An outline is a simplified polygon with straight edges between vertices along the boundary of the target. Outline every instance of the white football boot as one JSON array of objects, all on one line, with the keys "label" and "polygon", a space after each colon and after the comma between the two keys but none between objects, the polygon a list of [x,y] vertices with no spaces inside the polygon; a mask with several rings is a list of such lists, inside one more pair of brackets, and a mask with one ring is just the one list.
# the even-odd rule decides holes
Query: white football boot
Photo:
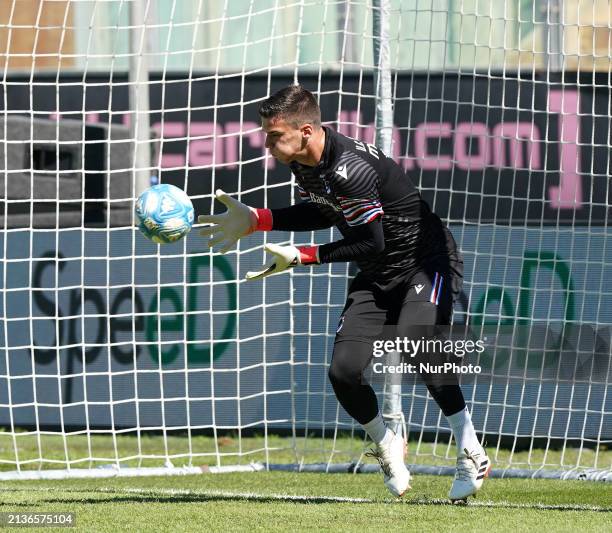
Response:
[{"label": "white football boot", "polygon": [[376,449],[365,454],[366,456],[373,457],[377,459],[384,474],[384,484],[394,496],[400,497],[410,488],[410,473],[405,464],[405,459],[407,452],[406,442],[401,435],[394,433],[392,438],[386,443],[377,444]]},{"label": "white football boot", "polygon": [[469,451],[466,447],[463,453],[458,456],[456,466],[456,473],[448,497],[453,503],[462,501],[467,504],[467,498],[474,495],[482,486],[485,477],[487,477],[491,468],[491,464],[486,452],[482,447],[475,450]]}]

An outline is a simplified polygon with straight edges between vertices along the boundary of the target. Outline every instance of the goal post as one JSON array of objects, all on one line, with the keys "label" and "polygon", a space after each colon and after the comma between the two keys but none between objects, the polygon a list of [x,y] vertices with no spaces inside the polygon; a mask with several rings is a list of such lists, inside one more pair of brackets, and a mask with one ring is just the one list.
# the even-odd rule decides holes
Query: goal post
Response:
[{"label": "goal post", "polygon": [[[391,12],[389,0],[373,0],[372,6],[373,75],[374,79],[375,111],[375,137],[374,144],[387,154],[393,153],[392,143],[393,123],[392,86],[389,30]],[[399,434],[407,435],[407,431],[404,418],[401,397],[401,384],[394,383],[392,379],[387,378],[383,390],[381,411],[383,418],[389,427]],[[388,356],[388,362],[391,366],[398,365],[401,361],[399,352]]]},{"label": "goal post", "polygon": [[138,197],[151,183],[151,151],[150,147],[151,139],[150,125],[149,88],[148,43],[147,33],[148,23],[148,11],[151,3],[143,0],[134,0],[129,3],[130,11],[130,64],[128,81],[130,92],[129,98],[131,114],[130,125],[134,142],[134,184],[135,196]]},{"label": "goal post", "polygon": [[[465,261],[464,286],[455,306],[454,323],[486,341],[486,350],[468,360],[482,370],[461,380],[477,433],[484,438],[497,476],[611,480],[612,406],[611,384],[612,294],[606,283],[612,273],[610,238],[610,84],[612,15],[608,2],[588,0],[543,3],[487,0],[299,0],[208,1],[44,0],[29,15],[12,8],[0,14],[0,60],[4,61],[0,104],[0,479],[151,475],[270,470],[369,472],[379,467],[364,457],[368,444],[364,431],[340,408],[326,376],[351,269],[347,264],[322,265],[247,283],[244,274],[262,265],[264,243],[321,244],[339,238],[335,229],[306,234],[271,232],[252,234],[225,256],[209,251],[195,229],[180,242],[159,247],[144,239],[133,225],[131,209],[136,196],[153,175],[188,192],[199,215],[220,211],[213,194],[218,187],[252,206],[281,207],[297,201],[290,172],[266,153],[257,110],[260,103],[280,88],[298,81],[317,96],[326,125],[392,155],[454,235]],[[452,474],[456,454],[449,427],[422,382],[372,380],[387,420],[404,429],[409,439],[409,460],[413,472]]]}]

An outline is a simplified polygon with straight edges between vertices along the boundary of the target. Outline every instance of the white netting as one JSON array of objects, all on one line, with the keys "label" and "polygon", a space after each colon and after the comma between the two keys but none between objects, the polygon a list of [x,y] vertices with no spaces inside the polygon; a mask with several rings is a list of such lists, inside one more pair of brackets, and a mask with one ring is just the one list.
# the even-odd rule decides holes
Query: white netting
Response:
[{"label": "white netting", "polygon": [[[604,1],[395,0],[387,2],[316,0],[149,1],[40,1],[31,13],[10,0],[0,12],[0,59],[3,63],[0,133],[1,249],[0,464],[4,470],[216,464],[233,465],[254,460],[272,463],[350,463],[361,459],[364,435],[338,405],[327,379],[332,343],[351,271],[342,263],[245,284],[244,274],[262,264],[262,242],[325,242],[338,236],[329,230],[310,235],[253,234],[228,256],[211,255],[195,231],[178,244],[159,247],[148,242],[132,226],[131,203],[150,178],[178,185],[192,197],[198,214],[212,212],[212,192],[219,187],[251,205],[279,207],[294,202],[290,172],[265,154],[257,110],[260,101],[296,80],[317,94],[326,124],[366,142],[374,142],[385,107],[375,108],[389,93],[375,90],[375,79],[386,79],[373,52],[375,41],[389,46],[392,114],[391,151],[437,213],[449,224],[465,256],[465,282],[454,320],[484,327],[500,341],[481,358],[484,374],[464,387],[478,433],[484,433],[496,465],[523,468],[610,468],[611,415],[610,366],[612,295],[605,282],[612,274],[609,228],[611,7]],[[403,386],[402,402],[413,462],[443,465],[455,460],[447,424],[421,384]],[[387,34],[380,35],[372,21],[380,12],[388,14]],[[526,352],[535,337],[546,349]]]}]

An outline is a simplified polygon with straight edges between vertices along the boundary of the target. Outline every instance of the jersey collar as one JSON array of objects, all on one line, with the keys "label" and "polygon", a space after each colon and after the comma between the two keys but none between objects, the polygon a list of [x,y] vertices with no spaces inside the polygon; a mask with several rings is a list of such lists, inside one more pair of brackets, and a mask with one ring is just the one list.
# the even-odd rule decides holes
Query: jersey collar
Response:
[{"label": "jersey collar", "polygon": [[333,153],[334,141],[333,136],[334,132],[329,128],[323,125],[322,127],[325,133],[325,140],[324,147],[321,159],[317,167],[320,171],[324,171],[329,169],[333,160]]},{"label": "jersey collar", "polygon": [[307,168],[311,168],[320,174],[323,174],[330,169],[335,159],[335,140],[334,138],[335,132],[326,126],[322,126],[325,133],[325,140],[324,147],[320,161],[315,167],[308,167],[296,161],[291,162],[289,166],[293,169]]}]

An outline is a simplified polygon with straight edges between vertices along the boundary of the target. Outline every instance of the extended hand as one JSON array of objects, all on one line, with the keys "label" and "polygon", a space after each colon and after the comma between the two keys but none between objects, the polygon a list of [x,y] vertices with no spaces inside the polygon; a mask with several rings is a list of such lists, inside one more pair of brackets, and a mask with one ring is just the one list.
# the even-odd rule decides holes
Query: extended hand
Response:
[{"label": "extended hand", "polygon": [[247,272],[246,276],[246,280],[251,280],[260,279],[267,276],[278,273],[302,264],[312,264],[319,263],[317,251],[317,247],[311,246],[299,248],[291,245],[281,246],[273,243],[269,243],[264,246],[265,251],[273,255],[273,259],[260,272]]},{"label": "extended hand", "polygon": [[228,208],[225,212],[217,215],[204,215],[198,216],[198,223],[208,223],[213,224],[200,230],[200,235],[210,238],[208,242],[209,248],[221,243],[220,253],[224,254],[232,248],[240,238],[250,234],[257,229],[258,222],[258,218],[256,210],[227,195],[223,190],[219,189],[216,192],[216,198]]}]

